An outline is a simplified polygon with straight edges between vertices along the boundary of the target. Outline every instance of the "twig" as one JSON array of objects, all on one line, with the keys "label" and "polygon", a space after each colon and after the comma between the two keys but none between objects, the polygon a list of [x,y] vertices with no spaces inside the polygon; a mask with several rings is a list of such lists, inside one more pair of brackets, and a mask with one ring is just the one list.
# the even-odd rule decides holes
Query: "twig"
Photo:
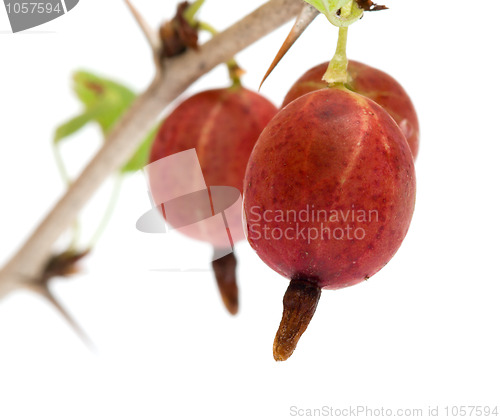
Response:
[{"label": "twig", "polygon": [[145,92],[139,96],[125,115],[108,136],[107,140],[99,151],[18,251],[7,263],[0,272],[0,294],[34,283],[40,275],[51,253],[53,244],[74,220],[76,216],[106,178],[122,166],[133,153],[166,106],[196,80],[219,64],[226,62],[235,54],[299,14],[303,5],[302,0],[271,0],[205,44],[196,51],[191,50],[178,57],[168,59],[168,66],[162,66],[160,77],[156,78]]}]

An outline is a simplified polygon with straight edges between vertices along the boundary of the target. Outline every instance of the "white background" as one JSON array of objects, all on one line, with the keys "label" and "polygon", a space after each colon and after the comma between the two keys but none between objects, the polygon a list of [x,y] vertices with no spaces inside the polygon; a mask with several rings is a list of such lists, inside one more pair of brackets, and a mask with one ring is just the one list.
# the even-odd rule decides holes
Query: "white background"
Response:
[{"label": "white background", "polygon": [[[292,405],[301,408],[368,406],[372,408],[423,408],[439,405],[441,418],[447,405],[500,405],[500,343],[498,322],[500,318],[499,229],[499,125],[498,42],[500,33],[494,0],[475,5],[465,1],[410,2],[393,0],[389,11],[370,14],[350,29],[349,56],[388,72],[403,84],[413,99],[421,121],[421,148],[417,163],[418,185],[417,206],[410,232],[393,261],[369,281],[345,290],[324,292],[314,319],[289,362],[277,363],[272,359],[272,342],[281,317],[281,300],[288,282],[263,264],[246,243],[238,245],[241,312],[234,319],[224,311],[210,271],[192,274],[157,272],[168,255],[157,238],[135,231],[135,220],[148,209],[145,180],[138,173],[127,180],[111,224],[91,257],[84,262],[82,275],[54,282],[54,292],[93,339],[97,352],[88,351],[60,317],[43,299],[25,292],[11,295],[0,302],[0,419],[220,419],[289,419]],[[146,87],[153,73],[148,47],[121,0],[84,0],[68,15],[25,33],[11,34],[5,11],[0,6],[0,261],[12,254],[63,190],[50,149],[54,126],[81,110],[70,89],[70,72],[81,67],[118,79],[138,91]],[[289,86],[308,68],[332,57],[337,31],[321,16],[282,62],[261,91],[279,106]],[[255,89],[290,27],[290,23],[237,56],[246,71],[245,85]],[[263,2],[208,0],[199,17],[222,29]],[[63,151],[75,175],[100,144],[99,131],[91,125],[64,146]],[[140,0],[138,6],[153,26],[173,13],[174,1]],[[108,183],[83,214],[85,233],[91,234],[109,194]],[[185,95],[228,83],[222,66],[193,85]],[[178,244],[196,255],[202,268],[208,268],[210,253],[207,247],[179,237]]]}]

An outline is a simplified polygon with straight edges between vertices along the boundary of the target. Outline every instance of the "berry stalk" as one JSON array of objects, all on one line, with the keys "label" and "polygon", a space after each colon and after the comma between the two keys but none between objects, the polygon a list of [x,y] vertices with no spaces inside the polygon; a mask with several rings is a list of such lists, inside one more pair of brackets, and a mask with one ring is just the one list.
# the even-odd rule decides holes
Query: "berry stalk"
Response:
[{"label": "berry stalk", "polygon": [[[337,46],[335,54],[329,65],[325,74],[322,79],[331,85],[336,84],[344,84],[348,82],[348,71],[347,73],[348,61],[346,51],[347,43],[348,27],[350,23],[348,23],[339,27],[339,32]],[[339,18],[349,20],[349,18],[355,16],[357,21],[358,16],[362,10],[357,3],[351,0],[348,4],[338,10],[337,14]]]},{"label": "berry stalk", "polygon": [[337,47],[336,52],[328,67],[326,72],[323,77],[323,80],[330,84],[344,84],[348,82],[348,71],[347,73],[348,61],[346,51],[348,30],[348,26],[339,28],[339,33]]}]

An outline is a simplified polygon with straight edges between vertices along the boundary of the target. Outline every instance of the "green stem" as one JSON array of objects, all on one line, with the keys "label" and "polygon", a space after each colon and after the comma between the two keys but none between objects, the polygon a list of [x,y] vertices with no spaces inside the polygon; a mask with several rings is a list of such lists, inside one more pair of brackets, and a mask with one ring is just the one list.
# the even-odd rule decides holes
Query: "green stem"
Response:
[{"label": "green stem", "polygon": [[241,86],[241,82],[240,75],[241,75],[243,71],[239,66],[234,58],[230,60],[226,63],[226,65],[228,70],[229,76],[232,82],[232,87],[239,87]]},{"label": "green stem", "polygon": [[89,244],[87,249],[92,249],[96,244],[98,240],[102,235],[111,218],[113,212],[115,208],[118,201],[122,180],[122,176],[118,175],[115,181],[112,192],[110,200],[106,209],[103,217],[96,231]]},{"label": "green stem", "polygon": [[68,187],[71,183],[71,181],[62,157],[59,147],[58,148],[58,143],[52,142],[52,146],[53,152],[58,170],[63,181]]},{"label": "green stem", "polygon": [[348,82],[348,72],[347,74],[348,61],[346,52],[348,29],[348,27],[339,27],[339,33],[337,47],[335,54],[328,67],[326,72],[323,77],[323,80],[330,84],[344,84]]},{"label": "green stem", "polygon": [[198,11],[201,7],[204,4],[205,0],[197,0],[187,8],[184,13],[184,17],[189,24],[190,26],[194,27],[196,24],[195,16]]},{"label": "green stem", "polygon": [[[234,58],[233,58],[226,62],[226,65],[228,70],[229,76],[232,82],[232,87],[237,87],[241,86],[241,81],[240,76],[243,70],[239,66]],[[201,30],[203,30],[209,33],[213,36],[217,35],[218,31],[214,27],[209,24],[205,22],[198,22],[199,28]]]},{"label": "green stem", "polygon": [[218,33],[218,32],[214,27],[209,24],[205,22],[197,22],[199,26],[199,29],[208,32],[213,36],[217,35]]}]

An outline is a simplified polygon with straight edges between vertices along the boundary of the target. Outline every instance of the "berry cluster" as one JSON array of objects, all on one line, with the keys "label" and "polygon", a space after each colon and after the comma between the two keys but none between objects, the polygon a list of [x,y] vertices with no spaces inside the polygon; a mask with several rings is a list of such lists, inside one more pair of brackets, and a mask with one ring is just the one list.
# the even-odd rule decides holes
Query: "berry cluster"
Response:
[{"label": "berry cluster", "polygon": [[[415,204],[416,185],[414,163],[418,151],[419,126],[415,110],[409,96],[395,79],[383,72],[353,60],[342,73],[342,55],[335,62],[321,64],[307,71],[289,90],[279,111],[265,98],[236,84],[229,88],[202,92],[183,102],[164,122],[153,145],[150,161],[154,161],[188,149],[196,149],[207,184],[233,186],[244,193],[243,216],[248,242],[267,265],[291,281],[283,300],[284,308],[283,317],[274,342],[275,360],[286,360],[293,352],[315,311],[322,289],[338,289],[356,284],[371,277],[389,262],[400,246],[409,228]],[[226,258],[213,265],[224,302],[232,314],[238,309],[234,258]],[[191,236],[208,241],[217,249],[221,242],[217,234],[208,237],[193,229]],[[346,28],[340,28],[344,43],[336,51],[345,54]],[[188,213],[197,209],[183,209]]]}]

